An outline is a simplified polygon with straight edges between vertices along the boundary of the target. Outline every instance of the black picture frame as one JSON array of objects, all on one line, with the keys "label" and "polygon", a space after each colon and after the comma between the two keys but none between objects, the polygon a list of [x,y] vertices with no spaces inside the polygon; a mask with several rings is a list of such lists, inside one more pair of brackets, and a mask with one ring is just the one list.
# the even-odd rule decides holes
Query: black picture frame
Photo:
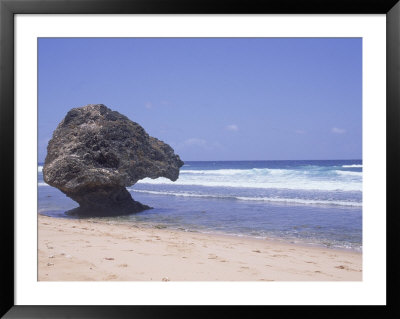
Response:
[{"label": "black picture frame", "polygon": [[[398,266],[398,225],[397,182],[399,178],[398,168],[400,161],[399,154],[400,120],[400,66],[399,62],[400,52],[400,3],[396,0],[305,0],[231,1],[137,0],[53,0],[48,1],[30,0],[0,0],[0,38],[1,44],[0,57],[1,61],[0,84],[0,155],[1,181],[4,186],[1,194],[2,204],[1,223],[2,227],[1,236],[1,303],[0,314],[6,318],[126,318],[199,317],[237,315],[242,317],[255,310],[274,316],[294,315],[298,317],[317,315],[329,315],[345,318],[363,314],[381,318],[399,316],[398,297],[396,289],[399,283]],[[29,306],[14,305],[14,172],[14,54],[14,14],[53,14],[231,14],[385,14],[387,23],[386,45],[387,53],[387,142],[387,169],[386,173],[387,181],[387,306],[313,306],[253,306],[248,307],[196,306]]]}]

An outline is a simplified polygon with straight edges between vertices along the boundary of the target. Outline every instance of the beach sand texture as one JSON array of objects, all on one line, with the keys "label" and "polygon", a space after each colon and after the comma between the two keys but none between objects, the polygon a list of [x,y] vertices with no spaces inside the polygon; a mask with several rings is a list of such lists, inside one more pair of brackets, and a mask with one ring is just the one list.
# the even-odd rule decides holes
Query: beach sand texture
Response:
[{"label": "beach sand texture", "polygon": [[362,253],[313,247],[246,238],[205,234],[171,230],[112,224],[87,220],[59,219],[38,215],[38,281],[45,281],[358,281],[362,280]]}]

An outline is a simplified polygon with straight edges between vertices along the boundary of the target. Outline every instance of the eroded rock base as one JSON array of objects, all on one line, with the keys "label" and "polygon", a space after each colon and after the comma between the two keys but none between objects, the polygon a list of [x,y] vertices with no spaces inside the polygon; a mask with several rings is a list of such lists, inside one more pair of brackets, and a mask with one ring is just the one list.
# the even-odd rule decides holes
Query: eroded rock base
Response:
[{"label": "eroded rock base", "polygon": [[134,200],[129,192],[123,187],[104,187],[102,188],[95,188],[82,190],[76,193],[68,194],[66,195],[80,204],[80,207],[67,211],[66,214],[70,215],[87,216],[114,216],[131,214],[140,212],[152,208]]}]

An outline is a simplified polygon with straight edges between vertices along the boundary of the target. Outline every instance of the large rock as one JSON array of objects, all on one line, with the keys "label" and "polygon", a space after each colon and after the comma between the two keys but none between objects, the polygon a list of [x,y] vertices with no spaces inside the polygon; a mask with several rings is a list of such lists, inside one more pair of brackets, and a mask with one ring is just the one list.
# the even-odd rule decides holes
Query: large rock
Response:
[{"label": "large rock", "polygon": [[43,170],[44,181],[50,185],[55,187],[77,202],[81,206],[69,212],[78,214],[103,215],[118,215],[138,212],[151,207],[134,201],[125,187],[135,184],[138,180],[148,177],[154,179],[160,177],[165,177],[173,181],[177,180],[179,175],[179,168],[184,164],[170,146],[159,140],[149,136],[141,126],[117,112],[111,110],[102,104],[92,105],[71,109],[55,130],[47,148],[47,154]]}]

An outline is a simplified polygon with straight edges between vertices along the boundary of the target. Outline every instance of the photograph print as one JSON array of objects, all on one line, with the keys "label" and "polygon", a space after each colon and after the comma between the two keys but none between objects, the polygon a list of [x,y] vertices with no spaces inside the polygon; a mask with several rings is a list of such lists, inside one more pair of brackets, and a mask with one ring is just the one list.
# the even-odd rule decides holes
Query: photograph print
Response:
[{"label": "photograph print", "polygon": [[362,38],[38,38],[38,281],[362,281]]}]

